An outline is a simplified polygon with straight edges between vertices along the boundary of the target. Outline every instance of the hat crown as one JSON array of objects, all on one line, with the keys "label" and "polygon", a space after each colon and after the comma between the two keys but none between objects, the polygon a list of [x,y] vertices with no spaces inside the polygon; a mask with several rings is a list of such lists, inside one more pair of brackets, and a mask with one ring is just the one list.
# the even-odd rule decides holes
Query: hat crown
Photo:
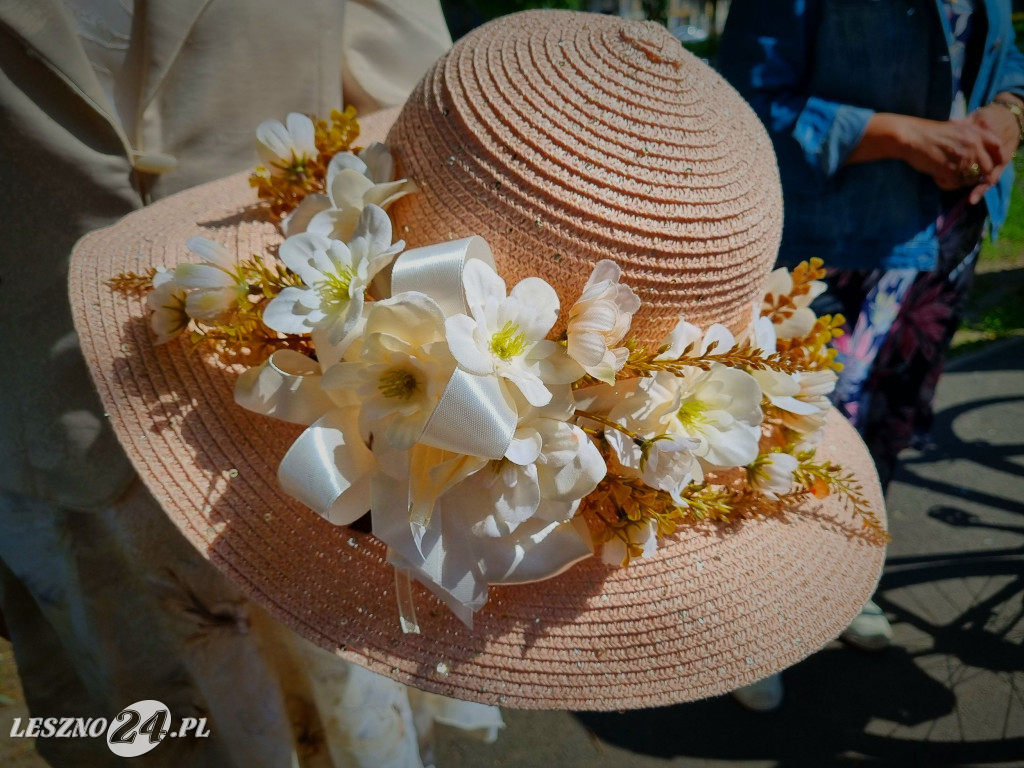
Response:
[{"label": "hat crown", "polygon": [[540,276],[556,287],[565,310],[578,298],[595,262],[606,258],[615,260],[644,303],[634,319],[633,331],[644,343],[657,344],[682,316],[701,327],[719,321],[738,333],[747,327],[777,253],[782,221],[781,185],[770,140],[754,112],[719,75],[687,51],[660,25],[597,15],[558,11],[531,11],[499,18],[464,37],[427,73],[403,109],[388,139],[403,174],[413,179],[422,190],[397,202],[392,209],[399,235],[412,247],[478,234],[489,240],[498,269],[510,286],[528,276]]}]

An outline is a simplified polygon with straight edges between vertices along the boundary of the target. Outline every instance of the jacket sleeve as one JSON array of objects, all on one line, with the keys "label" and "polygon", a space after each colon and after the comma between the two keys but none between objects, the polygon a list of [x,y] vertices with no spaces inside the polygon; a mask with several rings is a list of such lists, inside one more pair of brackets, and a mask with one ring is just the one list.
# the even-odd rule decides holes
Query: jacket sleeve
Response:
[{"label": "jacket sleeve", "polygon": [[360,114],[367,114],[378,109],[402,105],[428,68],[451,48],[452,41],[438,0],[348,0],[345,11],[342,83],[344,102],[355,106]]},{"label": "jacket sleeve", "polygon": [[1024,99],[1024,55],[1017,46],[1012,22],[1009,26],[1009,33],[1008,38],[1004,43],[1007,47],[1006,56],[996,76],[996,83],[993,93],[1010,92]]},{"label": "jacket sleeve", "polygon": [[751,105],[766,125],[781,160],[795,160],[801,167],[788,170],[806,177],[806,181],[821,183],[838,170],[862,137],[874,110],[834,102],[808,92],[809,69],[821,0],[733,0],[720,48],[720,68],[723,74]]}]

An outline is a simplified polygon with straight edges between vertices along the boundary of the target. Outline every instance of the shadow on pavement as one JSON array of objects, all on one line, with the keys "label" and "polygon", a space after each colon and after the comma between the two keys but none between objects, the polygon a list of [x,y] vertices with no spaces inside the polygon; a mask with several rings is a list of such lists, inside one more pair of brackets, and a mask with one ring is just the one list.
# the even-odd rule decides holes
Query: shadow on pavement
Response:
[{"label": "shadow on pavement", "polygon": [[[822,765],[850,751],[879,756],[876,744],[865,744],[864,729],[875,718],[908,726],[919,725],[952,712],[956,700],[951,692],[918,668],[907,652],[897,648],[869,658],[842,647],[830,647],[784,673],[788,699],[778,712],[766,714],[747,713],[728,697],[672,707],[623,713],[576,713],[576,717],[602,740],[635,752],[668,758],[679,754],[729,760],[776,759],[785,764]],[[909,743],[906,750],[889,747],[884,757],[920,757],[918,743]]]},{"label": "shadow on pavement", "polygon": [[1015,341],[956,363],[956,376],[946,377],[946,403],[936,414],[931,445],[921,452],[910,452],[898,472],[888,506],[899,510],[892,521],[894,540],[875,599],[894,623],[895,647],[871,656],[834,644],[783,673],[787,698],[779,711],[769,714],[748,713],[727,697],[668,708],[620,713],[576,713],[575,718],[603,741],[638,754],[667,759],[682,756],[742,765],[750,761],[775,761],[776,767],[846,765],[942,766],[1004,763],[1024,766],[1024,419],[1024,341]]}]

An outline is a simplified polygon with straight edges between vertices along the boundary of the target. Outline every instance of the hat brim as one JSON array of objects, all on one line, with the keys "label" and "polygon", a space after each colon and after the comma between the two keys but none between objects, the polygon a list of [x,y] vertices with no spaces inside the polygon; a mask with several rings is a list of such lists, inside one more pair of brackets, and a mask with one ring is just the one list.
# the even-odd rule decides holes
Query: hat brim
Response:
[{"label": "hat brim", "polygon": [[[114,275],[187,261],[186,240],[201,233],[245,258],[281,241],[275,225],[262,216],[244,173],[177,194],[84,238],[73,251],[69,292],[82,347],[114,429],[143,481],[187,539],[253,600],[306,638],[370,669],[416,687],[462,699],[519,708],[612,710],[653,706],[698,699],[731,690],[794,664],[838,635],[871,596],[882,567],[885,549],[863,539],[860,523],[839,497],[810,502],[778,518],[745,520],[734,525],[685,528],[659,546],[658,554],[621,570],[588,559],[554,579],[530,585],[491,588],[489,600],[469,630],[423,586],[413,585],[422,634],[403,634],[398,621],[393,571],[385,559],[385,547],[370,534],[332,525],[283,493],[276,480],[277,465],[301,428],[252,413],[233,403],[233,387],[241,366],[228,366],[195,351],[182,339],[157,347],[149,327],[144,299],[115,292],[106,283]],[[819,453],[857,474],[872,505],[884,517],[883,500],[870,456],[852,428],[832,411]]]}]

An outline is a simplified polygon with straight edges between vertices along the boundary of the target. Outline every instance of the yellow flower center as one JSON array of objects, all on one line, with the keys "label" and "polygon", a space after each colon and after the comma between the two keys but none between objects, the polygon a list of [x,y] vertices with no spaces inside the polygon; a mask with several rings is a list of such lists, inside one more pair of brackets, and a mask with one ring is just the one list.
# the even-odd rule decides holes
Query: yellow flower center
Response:
[{"label": "yellow flower center", "polygon": [[419,384],[414,375],[408,371],[400,369],[393,369],[384,373],[378,380],[378,390],[387,398],[397,398],[407,401],[417,391]]},{"label": "yellow flower center", "polygon": [[309,169],[310,158],[306,154],[298,155],[293,152],[290,163],[274,163],[277,167],[284,171],[286,175],[300,179],[305,177]]},{"label": "yellow flower center", "polygon": [[350,293],[351,281],[355,275],[353,271],[343,268],[336,274],[325,275],[325,280],[316,285],[316,290],[320,297],[325,311],[330,312],[344,307],[350,300]]},{"label": "yellow flower center", "polygon": [[525,352],[527,345],[527,340],[525,332],[521,331],[518,325],[508,320],[499,332],[493,334],[490,344],[490,351],[498,357],[506,361]]},{"label": "yellow flower center", "polygon": [[706,404],[693,400],[682,404],[677,413],[677,417],[685,429],[693,431],[701,425],[707,423],[707,418],[705,415],[707,408]]}]

